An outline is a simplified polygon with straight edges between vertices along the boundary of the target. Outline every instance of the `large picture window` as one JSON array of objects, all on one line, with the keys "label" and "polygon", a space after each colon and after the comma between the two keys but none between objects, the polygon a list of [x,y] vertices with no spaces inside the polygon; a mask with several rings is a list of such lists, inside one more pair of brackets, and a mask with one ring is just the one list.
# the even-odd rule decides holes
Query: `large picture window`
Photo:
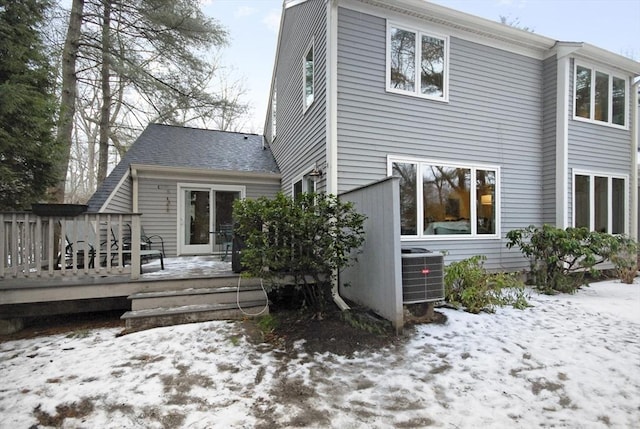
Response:
[{"label": "large picture window", "polygon": [[426,237],[446,235],[460,237],[498,236],[497,221],[498,169],[475,166],[460,166],[424,161],[407,161],[390,159],[390,174],[400,178],[400,191],[401,235],[406,236]]},{"label": "large picture window", "polygon": [[448,39],[395,25],[389,23],[387,44],[388,56],[387,85],[388,91],[414,95],[427,98],[447,101],[447,93]]},{"label": "large picture window", "polygon": [[612,125],[626,127],[626,105],[627,83],[624,79],[594,68],[577,64],[575,68],[574,103],[574,118]]},{"label": "large picture window", "polygon": [[583,173],[574,173],[574,196],[573,200],[574,222],[574,227],[586,227],[593,231],[604,232],[614,234],[626,234],[626,225],[625,218],[627,197],[626,192],[626,178],[606,175]]}]

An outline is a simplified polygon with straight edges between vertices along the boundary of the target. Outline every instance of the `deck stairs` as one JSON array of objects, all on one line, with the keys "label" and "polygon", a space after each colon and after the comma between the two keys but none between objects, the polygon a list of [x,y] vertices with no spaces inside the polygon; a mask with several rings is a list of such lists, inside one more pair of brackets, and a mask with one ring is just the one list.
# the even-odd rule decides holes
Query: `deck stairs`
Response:
[{"label": "deck stairs", "polygon": [[166,290],[155,290],[134,293],[127,297],[131,302],[131,311],[126,312],[121,318],[125,321],[125,333],[134,332],[158,327],[215,320],[240,320],[246,318],[259,317],[269,313],[267,297],[258,279],[243,279],[239,287],[235,278],[224,285],[200,282],[197,287],[191,287],[182,289],[173,287]]}]

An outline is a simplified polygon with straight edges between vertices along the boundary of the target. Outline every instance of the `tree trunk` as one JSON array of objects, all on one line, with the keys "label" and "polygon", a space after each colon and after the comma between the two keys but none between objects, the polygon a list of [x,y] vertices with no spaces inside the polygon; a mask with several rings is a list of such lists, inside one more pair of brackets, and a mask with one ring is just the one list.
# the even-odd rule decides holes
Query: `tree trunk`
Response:
[{"label": "tree trunk", "polygon": [[83,18],[84,0],[73,0],[68,29],[63,52],[62,65],[62,80],[61,103],[56,137],[61,144],[62,155],[58,168],[58,183],[52,191],[53,201],[64,203],[65,185],[72,143],[72,136],[74,125],[73,119],[75,114],[75,107],[77,87],[76,65]]},{"label": "tree trunk", "polygon": [[99,152],[97,186],[100,186],[105,179],[107,174],[108,164],[108,149],[110,125],[111,90],[110,85],[110,36],[111,14],[111,0],[103,0],[102,46],[101,86],[102,94],[102,104],[100,118]]}]

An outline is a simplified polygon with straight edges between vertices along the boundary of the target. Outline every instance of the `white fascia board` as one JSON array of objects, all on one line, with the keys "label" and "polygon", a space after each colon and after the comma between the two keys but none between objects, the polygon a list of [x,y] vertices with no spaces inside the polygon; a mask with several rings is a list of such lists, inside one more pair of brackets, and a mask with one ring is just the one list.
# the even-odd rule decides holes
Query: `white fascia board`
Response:
[{"label": "white fascia board", "polygon": [[[288,5],[286,0],[284,0],[282,7],[277,41],[276,44],[276,50],[273,64],[271,80],[270,89],[267,105],[265,120],[263,127],[263,136],[266,136],[266,131],[267,125],[270,120],[272,99],[277,69],[277,65],[279,56],[279,51],[283,29],[285,14],[287,8],[292,7]],[[304,0],[295,3],[298,4],[308,0]]]},{"label": "white fascia board", "polygon": [[640,75],[640,62],[638,62],[628,58],[587,43],[583,43],[581,48],[578,52],[580,55],[592,60],[605,64],[609,67],[614,67],[629,74],[636,76]]},{"label": "white fascia board", "polygon": [[283,3],[283,9],[287,9],[304,3],[310,0],[284,0]]},{"label": "white fascia board", "polygon": [[429,27],[444,34],[514,53],[538,59],[544,59],[550,49],[554,47],[556,40],[543,36],[496,22],[461,12],[421,0],[396,0],[392,1],[374,0],[340,0],[339,5],[354,10],[383,18],[424,27],[425,22],[429,23]]},{"label": "white fascia board", "polygon": [[226,170],[198,168],[172,167],[165,166],[138,164],[131,164],[132,173],[139,177],[163,179],[192,178],[201,178],[201,179],[221,177],[249,182],[257,180],[263,183],[266,181],[271,181],[275,183],[280,183],[281,177],[280,173],[259,172]]}]

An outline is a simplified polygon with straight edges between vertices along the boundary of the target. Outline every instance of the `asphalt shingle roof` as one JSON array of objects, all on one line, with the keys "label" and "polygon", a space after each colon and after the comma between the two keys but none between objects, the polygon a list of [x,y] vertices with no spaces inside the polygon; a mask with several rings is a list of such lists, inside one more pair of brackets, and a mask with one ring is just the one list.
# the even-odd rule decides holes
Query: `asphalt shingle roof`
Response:
[{"label": "asphalt shingle roof", "polygon": [[156,124],[150,124],[142,133],[127,152],[123,158],[90,199],[88,203],[90,211],[98,211],[132,164],[154,165],[172,167],[188,167],[196,169],[208,169],[279,174],[279,170],[271,151],[263,147],[263,137],[259,135],[229,132]]}]

